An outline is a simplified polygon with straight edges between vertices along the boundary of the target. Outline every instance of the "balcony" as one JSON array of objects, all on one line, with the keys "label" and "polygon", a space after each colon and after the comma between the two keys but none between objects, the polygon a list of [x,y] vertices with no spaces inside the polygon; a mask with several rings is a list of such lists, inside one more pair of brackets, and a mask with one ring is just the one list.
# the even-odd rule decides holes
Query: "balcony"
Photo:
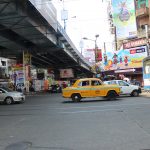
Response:
[{"label": "balcony", "polygon": [[[146,38],[146,33],[145,29],[139,28],[137,32],[137,37],[140,38]],[[150,35],[150,28],[148,31],[148,35]]]},{"label": "balcony", "polygon": [[145,7],[140,7],[142,8],[138,8],[136,11],[136,16],[137,18],[141,18],[144,17],[149,16],[149,8]]}]

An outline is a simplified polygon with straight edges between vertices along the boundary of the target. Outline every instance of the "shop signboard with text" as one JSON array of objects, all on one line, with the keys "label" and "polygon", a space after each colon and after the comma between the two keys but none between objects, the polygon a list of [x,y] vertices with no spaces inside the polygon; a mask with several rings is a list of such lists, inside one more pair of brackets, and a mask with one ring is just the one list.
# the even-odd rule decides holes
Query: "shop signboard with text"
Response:
[{"label": "shop signboard with text", "polygon": [[103,69],[104,71],[109,70],[114,70],[125,69],[134,68],[138,68],[142,67],[142,61],[146,56],[147,58],[147,50],[146,46],[143,46],[134,48],[126,49],[125,49],[113,52],[109,52],[103,55]]}]

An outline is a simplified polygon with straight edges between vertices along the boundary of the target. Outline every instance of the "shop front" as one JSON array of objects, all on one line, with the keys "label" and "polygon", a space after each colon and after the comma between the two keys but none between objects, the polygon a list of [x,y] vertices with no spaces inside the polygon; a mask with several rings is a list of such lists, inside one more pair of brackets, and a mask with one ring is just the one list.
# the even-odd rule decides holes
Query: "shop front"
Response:
[{"label": "shop front", "polygon": [[8,59],[0,57],[0,79],[4,79],[8,78]]}]

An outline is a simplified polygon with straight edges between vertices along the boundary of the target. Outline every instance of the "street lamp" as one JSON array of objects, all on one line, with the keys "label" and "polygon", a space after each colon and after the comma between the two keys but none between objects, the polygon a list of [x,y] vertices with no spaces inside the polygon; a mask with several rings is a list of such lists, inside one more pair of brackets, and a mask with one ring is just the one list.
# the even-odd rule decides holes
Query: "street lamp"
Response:
[{"label": "street lamp", "polygon": [[148,33],[149,29],[149,28],[147,24],[145,26],[146,38],[147,51],[148,57],[150,54],[150,52],[149,47],[150,49],[149,44],[149,31]]},{"label": "street lamp", "polygon": [[82,38],[85,40],[93,41],[95,44],[94,52],[95,56],[95,66],[94,70],[97,75],[96,65],[97,59],[96,55],[97,57],[97,50],[98,48],[97,43],[97,39],[99,36],[97,33],[95,36],[95,41],[94,39],[90,39],[86,37]]},{"label": "street lamp", "polygon": [[94,52],[95,54],[95,62],[96,64],[97,60],[96,58],[98,46],[97,45],[97,39],[99,36],[97,33],[95,36],[95,40],[91,39],[90,39],[86,37],[82,38],[85,40],[89,40],[94,42],[95,44]]}]

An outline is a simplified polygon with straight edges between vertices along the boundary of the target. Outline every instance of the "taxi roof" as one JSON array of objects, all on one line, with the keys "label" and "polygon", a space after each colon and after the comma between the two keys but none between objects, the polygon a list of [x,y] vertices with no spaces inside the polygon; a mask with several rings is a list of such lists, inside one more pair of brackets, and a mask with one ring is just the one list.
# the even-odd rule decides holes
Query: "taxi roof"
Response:
[{"label": "taxi roof", "polygon": [[82,80],[101,80],[98,78],[80,78],[82,79],[77,79],[81,81]]}]

